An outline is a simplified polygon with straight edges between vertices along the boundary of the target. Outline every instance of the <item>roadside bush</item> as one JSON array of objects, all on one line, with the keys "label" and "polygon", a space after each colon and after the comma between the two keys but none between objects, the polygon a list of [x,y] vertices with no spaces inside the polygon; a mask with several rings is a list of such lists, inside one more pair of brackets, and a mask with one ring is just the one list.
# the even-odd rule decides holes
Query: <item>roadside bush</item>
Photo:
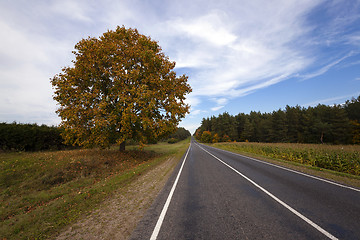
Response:
[{"label": "roadside bush", "polygon": [[212,135],[210,131],[204,131],[201,136],[201,141],[205,143],[211,143],[212,141]]},{"label": "roadside bush", "polygon": [[179,140],[175,138],[170,138],[168,141],[169,144],[173,144],[178,142]]}]

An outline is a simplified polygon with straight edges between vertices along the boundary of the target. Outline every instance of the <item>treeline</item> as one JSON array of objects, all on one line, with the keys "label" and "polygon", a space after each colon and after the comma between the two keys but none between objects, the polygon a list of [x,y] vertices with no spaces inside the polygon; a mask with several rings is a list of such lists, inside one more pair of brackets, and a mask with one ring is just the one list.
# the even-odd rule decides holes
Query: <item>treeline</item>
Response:
[{"label": "treeline", "polygon": [[168,143],[175,143],[179,141],[183,140],[191,136],[191,133],[189,131],[182,127],[178,127],[175,133],[171,134],[168,138]]},{"label": "treeline", "polygon": [[[63,143],[64,141],[61,135],[61,130],[59,127],[33,124],[8,123],[0,123],[0,151],[33,151],[54,150],[58,150],[68,148],[73,148],[73,146],[66,145]],[[183,140],[191,136],[190,132],[184,128],[180,127],[164,141],[168,141],[170,143],[175,143],[179,141]],[[138,144],[132,140],[128,140],[133,144]],[[156,143],[156,141],[150,143]]]},{"label": "treeline", "polygon": [[0,150],[7,151],[31,151],[52,150],[56,150],[64,148],[63,140],[60,134],[61,132],[58,127],[51,127],[44,125],[40,126],[36,124],[20,124],[15,122],[10,124],[8,123],[0,123]]},{"label": "treeline", "polygon": [[298,106],[292,107],[288,106],[283,110],[274,111],[270,113],[250,112],[250,114],[241,113],[235,116],[230,115],[226,112],[216,117],[206,118],[203,119],[201,125],[195,132],[195,137],[202,142],[250,141],[251,142],[278,142],[301,143],[319,143],[342,144],[360,144],[360,96],[356,99],[348,100],[345,104],[329,106],[319,104],[318,106],[305,108]]}]

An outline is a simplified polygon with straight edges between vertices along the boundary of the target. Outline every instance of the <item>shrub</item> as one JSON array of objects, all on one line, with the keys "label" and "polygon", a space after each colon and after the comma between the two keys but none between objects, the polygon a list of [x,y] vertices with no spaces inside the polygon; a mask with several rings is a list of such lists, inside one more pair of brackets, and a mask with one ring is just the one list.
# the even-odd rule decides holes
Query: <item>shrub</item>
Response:
[{"label": "shrub", "polygon": [[173,144],[178,142],[179,140],[175,138],[170,138],[168,141],[169,144]]}]

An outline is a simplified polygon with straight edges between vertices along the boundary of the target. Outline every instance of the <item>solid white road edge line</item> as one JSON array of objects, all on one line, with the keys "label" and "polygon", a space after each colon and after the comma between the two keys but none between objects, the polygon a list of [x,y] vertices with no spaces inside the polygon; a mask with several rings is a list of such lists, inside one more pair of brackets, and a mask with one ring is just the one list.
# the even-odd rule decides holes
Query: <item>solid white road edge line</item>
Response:
[{"label": "solid white road edge line", "polygon": [[297,216],[322,233],[330,239],[339,239],[334,236],[325,230],[297,211],[278,198],[268,191],[246,176],[234,168],[217,157],[197,144],[200,148],[216,159],[235,172],[254,185],[269,196],[286,208]]},{"label": "solid white road edge line", "polygon": [[239,156],[255,161],[265,164],[275,167],[285,170],[295,173],[318,180],[331,184],[344,188],[346,188],[355,191],[360,192],[360,189],[344,185],[328,180],[318,177],[301,172],[284,167],[274,164],[264,161],[250,157],[236,153],[218,148],[217,148],[209,146],[208,147],[212,148],[225,152],[233,154]]},{"label": "solid white road edge line", "polygon": [[191,147],[191,142],[190,145],[188,149],[184,159],[177,176],[171,190],[165,203],[161,213],[154,229],[152,234],[150,238],[150,240],[156,240],[163,222],[165,216],[170,203],[174,192],[179,179],[181,173],[185,162],[187,158],[189,151]]}]

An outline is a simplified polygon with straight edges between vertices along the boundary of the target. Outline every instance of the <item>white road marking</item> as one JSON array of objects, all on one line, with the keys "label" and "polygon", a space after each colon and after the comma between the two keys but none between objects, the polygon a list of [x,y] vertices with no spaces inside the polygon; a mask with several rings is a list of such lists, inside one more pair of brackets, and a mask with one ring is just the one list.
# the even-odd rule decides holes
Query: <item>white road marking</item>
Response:
[{"label": "white road marking", "polygon": [[155,227],[152,234],[150,238],[150,240],[156,240],[163,222],[165,216],[170,203],[174,192],[180,176],[184,165],[188,155],[189,151],[191,147],[191,142],[190,145],[188,149],[184,159],[177,176],[173,185],[166,201],[163,208]]},{"label": "white road marking", "polygon": [[272,198],[277,202],[286,208],[297,216],[322,233],[330,239],[339,239],[334,236],[325,230],[297,211],[278,198],[274,195],[265,189],[249,178],[234,168],[217,157],[197,144],[200,148],[216,159],[235,172],[251,183],[265,193]]},{"label": "white road marking", "polygon": [[346,188],[355,191],[360,192],[360,189],[344,185],[331,181],[321,178],[314,176],[301,172],[284,167],[274,164],[268,162],[253,158],[243,155],[229,151],[218,148],[216,148],[209,146],[209,147],[222,151],[233,154],[239,156],[255,161],[265,164],[275,167],[285,170],[301,175],[308,177],[325,182],[331,184],[344,188]]}]

